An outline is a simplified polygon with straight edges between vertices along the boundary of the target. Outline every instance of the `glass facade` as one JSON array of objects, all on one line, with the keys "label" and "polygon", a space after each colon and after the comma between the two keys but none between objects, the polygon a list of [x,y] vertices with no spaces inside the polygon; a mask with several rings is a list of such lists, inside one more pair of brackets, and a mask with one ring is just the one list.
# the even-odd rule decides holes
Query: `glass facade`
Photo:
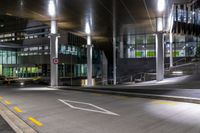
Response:
[{"label": "glass facade", "polygon": [[13,72],[10,68],[6,69],[2,66],[7,65],[13,65],[17,64],[17,52],[15,51],[2,49],[1,51],[0,49],[0,75],[3,75],[8,76],[13,75]]},{"label": "glass facade", "polygon": [[[50,53],[50,47],[48,43],[43,43],[45,44],[24,45],[23,48],[17,49],[16,51],[0,50],[0,66],[2,63],[2,74],[8,77],[21,77],[25,78],[30,77],[35,77],[39,76],[48,77],[50,76],[50,64],[46,63],[47,64],[43,63],[38,64],[34,62],[30,63],[25,63],[27,62],[22,60],[23,64],[17,64],[17,60],[29,59],[28,56],[34,59],[44,55],[48,55],[44,58],[49,60],[50,60],[48,57]],[[59,46],[58,48],[59,52],[59,56],[63,58],[66,61],[61,62],[58,66],[59,72],[59,77],[68,78],[73,78],[84,77],[84,79],[87,75],[87,50],[86,39],[75,35],[71,33],[68,32],[66,36],[68,41],[68,42],[61,44],[59,42]],[[100,56],[101,52],[95,47],[94,46],[93,53],[93,76],[97,76],[101,74],[101,60]],[[44,30],[40,30],[37,32],[41,32],[45,34],[41,34],[32,38],[30,35],[31,33],[34,37],[34,32],[29,31],[26,33],[19,33],[20,36],[29,37],[26,39],[33,39],[39,37],[47,37],[45,36],[48,31]],[[15,37],[16,34],[7,34],[9,33],[0,35],[0,38],[11,37]],[[16,65],[11,65],[14,64]],[[1,66],[0,69],[1,71]]]},{"label": "glass facade", "polygon": [[[173,56],[176,57],[194,57],[196,53],[196,48],[199,46],[200,42],[200,37],[199,39],[200,31],[200,9],[191,4],[186,4],[178,5],[180,4],[178,4],[174,6],[173,15],[174,23],[172,33],[173,31]],[[120,50],[124,50],[122,52],[125,58],[148,58],[155,57],[156,53],[155,36],[151,34],[143,34],[139,35],[125,35],[123,38],[123,48],[120,48]],[[169,57],[170,55],[170,49],[169,36],[165,34],[164,41],[165,57]]]},{"label": "glass facade", "polygon": [[[156,50],[155,37],[156,36],[147,34],[148,35],[133,35],[128,37],[131,38],[127,41],[124,41],[124,45],[125,47],[124,49],[125,57],[130,58],[151,58],[156,56]],[[186,35],[173,35],[173,56],[176,57],[194,57],[196,53],[196,49],[197,47],[200,43],[200,38],[198,37]],[[170,49],[169,36],[166,35],[164,41],[165,57],[169,57],[170,55]],[[131,41],[129,41],[129,40],[133,40]]]},{"label": "glass facade", "polygon": [[22,77],[20,78],[33,77],[42,76],[42,71],[41,67],[13,67],[9,66],[11,67],[7,66],[9,67],[3,67],[3,75],[7,77]]},{"label": "glass facade", "polygon": [[16,52],[16,51],[2,50],[0,50],[0,63],[1,65],[6,64],[16,64],[17,63]]},{"label": "glass facade", "polygon": [[125,57],[130,58],[144,58],[155,57],[155,37],[154,35],[146,34],[144,35],[128,35],[128,37],[124,40],[124,44],[125,48],[124,51],[126,51],[125,54],[126,54]]},{"label": "glass facade", "polygon": [[199,9],[195,9],[190,5],[178,5],[174,6],[177,8],[174,11],[174,21],[186,23],[191,24],[191,23],[194,24],[198,24],[199,26],[200,22],[200,11]]},{"label": "glass facade", "polygon": [[[173,56],[176,57],[195,57],[196,51],[197,46],[200,44],[200,38],[192,36],[178,35],[174,35],[173,38]],[[165,51],[165,57],[169,57],[170,55],[170,47],[169,40],[166,36]]]}]

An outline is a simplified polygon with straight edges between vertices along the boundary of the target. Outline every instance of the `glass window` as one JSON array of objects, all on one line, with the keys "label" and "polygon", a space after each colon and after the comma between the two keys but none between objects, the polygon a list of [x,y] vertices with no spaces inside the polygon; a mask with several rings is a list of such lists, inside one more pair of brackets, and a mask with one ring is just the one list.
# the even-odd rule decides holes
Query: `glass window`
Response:
[{"label": "glass window", "polygon": [[176,43],[176,47],[174,52],[174,56],[177,57],[185,57],[186,55],[186,47],[185,42],[183,43]]},{"label": "glass window", "polygon": [[11,51],[7,51],[7,57],[8,61],[7,59],[7,64],[12,64],[12,52]]},{"label": "glass window", "polygon": [[146,46],[145,41],[145,36],[143,35],[140,35],[136,36],[136,48],[135,57],[138,58],[146,57],[146,48],[145,44]]},{"label": "glass window", "polygon": [[146,47],[146,57],[155,57],[156,56],[155,45],[156,44],[147,44]]},{"label": "glass window", "polygon": [[7,64],[7,51],[3,51],[3,64]]},{"label": "glass window", "polygon": [[11,56],[12,60],[12,64],[16,64],[16,52],[13,51],[12,54],[12,58]]},{"label": "glass window", "polygon": [[42,46],[39,46],[39,50],[42,50]]},{"label": "glass window", "polygon": [[143,44],[144,42],[144,35],[140,35],[136,36],[136,44]]},{"label": "glass window", "polygon": [[30,47],[29,50],[32,51],[38,51],[38,47]]},{"label": "glass window", "polygon": [[49,48],[49,46],[45,46],[45,48],[43,49],[48,50]]},{"label": "glass window", "polygon": [[30,51],[29,50],[29,48],[24,48],[24,52]]},{"label": "glass window", "polygon": [[153,35],[147,35],[147,43],[150,44],[155,43],[155,36]]},{"label": "glass window", "polygon": [[3,58],[2,54],[2,50],[0,50],[0,64],[3,64],[2,56]]},{"label": "glass window", "polygon": [[137,49],[135,55],[136,58],[141,58],[146,57],[146,50],[145,45],[137,45]]},{"label": "glass window", "polygon": [[66,54],[66,46],[65,45],[61,45],[60,52],[62,54]]}]

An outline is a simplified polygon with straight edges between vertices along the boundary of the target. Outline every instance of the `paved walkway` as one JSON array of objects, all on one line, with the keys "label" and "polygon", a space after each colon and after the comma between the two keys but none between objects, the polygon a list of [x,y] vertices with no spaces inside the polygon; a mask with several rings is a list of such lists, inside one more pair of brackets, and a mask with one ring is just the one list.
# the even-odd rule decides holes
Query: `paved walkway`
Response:
[{"label": "paved walkway", "polygon": [[[63,86],[57,87],[61,89],[72,90],[83,91],[92,92],[105,93],[109,94],[126,95],[130,96],[147,97],[155,98],[158,97],[162,97],[167,98],[167,100],[176,100],[177,97],[179,102],[181,97],[185,102],[185,99],[189,99],[190,103],[192,98],[193,101],[195,98],[195,103],[200,103],[200,83],[199,76],[195,75],[193,76],[186,76],[174,78],[165,79],[165,80],[160,82],[152,81],[136,84],[121,85],[111,86],[113,85],[108,86],[104,86],[84,87],[71,87]],[[168,98],[174,97],[172,98],[174,99],[169,99]]]}]

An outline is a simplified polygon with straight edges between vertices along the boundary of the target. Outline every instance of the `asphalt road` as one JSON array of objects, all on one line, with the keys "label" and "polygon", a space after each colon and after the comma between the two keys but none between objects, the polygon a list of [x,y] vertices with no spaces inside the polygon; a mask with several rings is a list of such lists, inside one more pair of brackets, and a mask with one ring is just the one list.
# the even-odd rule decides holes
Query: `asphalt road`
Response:
[{"label": "asphalt road", "polygon": [[84,92],[61,90],[53,90],[44,87],[20,88],[15,87],[11,88],[5,87],[0,87],[0,96],[1,102],[18,115],[22,119],[39,132],[44,133],[199,133],[200,131],[200,105],[198,104],[185,103],[169,101],[148,99],[109,95],[100,94]]}]

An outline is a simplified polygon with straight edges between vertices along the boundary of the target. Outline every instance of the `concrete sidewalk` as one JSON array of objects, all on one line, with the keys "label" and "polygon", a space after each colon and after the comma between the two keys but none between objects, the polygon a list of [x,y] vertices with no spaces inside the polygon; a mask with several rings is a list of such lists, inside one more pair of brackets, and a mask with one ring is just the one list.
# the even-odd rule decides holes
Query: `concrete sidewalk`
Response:
[{"label": "concrete sidewalk", "polygon": [[200,83],[196,77],[187,76],[183,76],[183,77],[170,78],[160,82],[153,81],[136,84],[123,85],[119,85],[113,86],[114,85],[104,86],[84,87],[59,86],[58,88],[64,90],[71,90],[82,91],[100,93],[116,95],[121,95],[137,97],[148,98],[154,98],[168,100],[180,101],[196,103],[200,103]]}]

